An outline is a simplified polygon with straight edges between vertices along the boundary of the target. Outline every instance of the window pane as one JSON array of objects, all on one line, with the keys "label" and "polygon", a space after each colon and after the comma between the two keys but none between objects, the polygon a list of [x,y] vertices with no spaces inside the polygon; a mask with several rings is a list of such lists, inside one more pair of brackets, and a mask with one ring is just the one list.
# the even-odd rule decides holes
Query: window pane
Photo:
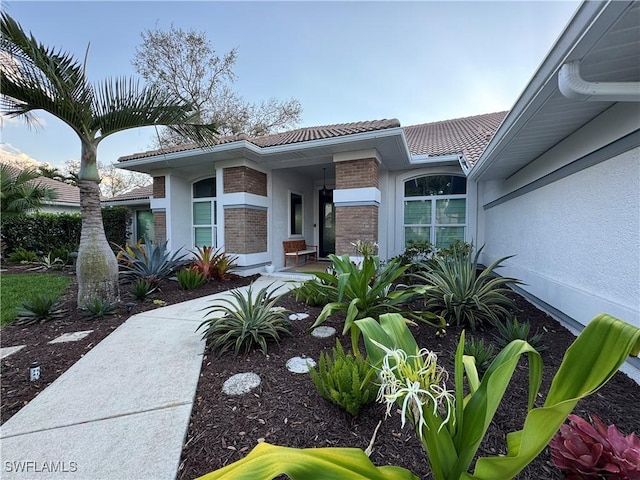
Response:
[{"label": "window pane", "polygon": [[207,202],[197,202],[193,203],[193,225],[212,225],[211,218],[211,202],[205,201]]},{"label": "window pane", "polygon": [[441,175],[439,176],[428,176],[411,179],[405,182],[405,197],[443,195],[462,194],[466,194],[466,178],[457,176],[447,176]]},{"label": "window pane", "polygon": [[466,224],[466,199],[443,199],[441,200],[436,200],[436,224]]},{"label": "window pane", "polygon": [[290,211],[291,215],[290,224],[291,235],[298,235],[302,234],[303,213],[302,208],[302,196],[291,192],[290,201]]},{"label": "window pane", "polygon": [[212,235],[212,228],[208,227],[196,227],[194,230],[194,240],[195,246],[201,247],[206,246],[213,246]]},{"label": "window pane", "polygon": [[440,248],[447,247],[458,239],[464,241],[464,227],[436,227],[436,247]]},{"label": "window pane", "polygon": [[404,201],[404,225],[410,224],[429,225],[431,222],[431,200],[419,200],[415,201]]},{"label": "window pane", "polygon": [[405,248],[410,241],[421,240],[426,241],[430,241],[430,227],[405,227]]},{"label": "window pane", "polygon": [[154,231],[153,214],[151,210],[137,210],[136,213],[136,226],[137,240],[141,240],[145,237],[150,239],[154,239]]},{"label": "window pane", "polygon": [[193,198],[216,197],[216,181],[215,177],[211,178],[208,178],[195,183],[194,182],[193,189]]}]

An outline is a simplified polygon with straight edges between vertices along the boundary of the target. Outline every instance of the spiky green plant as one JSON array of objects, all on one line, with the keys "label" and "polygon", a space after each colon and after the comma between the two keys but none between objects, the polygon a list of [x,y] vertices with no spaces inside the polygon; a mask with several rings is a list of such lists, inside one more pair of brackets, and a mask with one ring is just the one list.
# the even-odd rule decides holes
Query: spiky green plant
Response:
[{"label": "spiky green plant", "polygon": [[353,321],[370,316],[376,317],[383,313],[392,312],[401,313],[410,319],[422,321],[443,330],[445,326],[442,318],[429,312],[417,312],[408,310],[404,305],[419,295],[411,288],[394,284],[409,266],[401,265],[399,259],[392,259],[382,268],[378,256],[365,256],[360,267],[353,264],[348,255],[341,256],[329,255],[334,273],[320,272],[313,272],[321,281],[311,285],[332,302],[325,305],[312,328],[319,326],[336,312],[345,312],[346,316],[343,331],[343,335],[350,331],[353,353],[358,355],[358,340],[360,333]]},{"label": "spiky green plant", "polygon": [[62,307],[63,303],[59,296],[39,295],[23,302],[21,307],[17,309],[17,316],[14,324],[19,325],[25,325],[39,323],[43,323],[49,320],[62,317],[66,311]]},{"label": "spiky green plant", "polygon": [[138,278],[132,285],[130,291],[131,295],[137,300],[143,300],[149,297],[151,294],[157,290],[157,287],[147,280],[142,278]]},{"label": "spiky green plant", "polygon": [[213,305],[205,309],[209,316],[199,326],[197,331],[204,329],[202,338],[208,341],[211,350],[221,355],[231,349],[236,356],[242,351],[246,353],[257,345],[266,356],[269,341],[279,342],[281,335],[288,335],[290,324],[287,316],[289,312],[283,309],[274,308],[281,295],[274,295],[274,291],[269,290],[272,284],[259,290],[254,297],[253,284],[251,284],[244,293],[240,290],[235,289],[230,292],[231,298],[222,298],[215,300]]},{"label": "spiky green plant", "polygon": [[316,278],[305,281],[290,291],[295,297],[297,301],[301,301],[310,306],[320,306],[328,303],[328,299],[322,289],[322,287],[317,285],[321,282]]},{"label": "spiky green plant", "polygon": [[205,277],[200,271],[190,268],[186,268],[177,272],[176,275],[180,288],[184,290],[192,290],[197,288],[203,285],[206,281]]},{"label": "spiky green plant", "polygon": [[309,370],[311,378],[322,397],[338,405],[352,415],[356,416],[364,406],[373,402],[376,398],[377,388],[373,381],[373,368],[366,359],[361,356],[355,357],[351,354],[346,354],[340,342],[336,339],[336,345],[332,350],[331,356],[324,352],[320,356],[317,369],[311,366]]},{"label": "spiky green plant", "polygon": [[99,297],[95,297],[95,298],[85,303],[81,309],[82,311],[81,316],[87,320],[92,320],[116,314],[117,303],[107,301]]},{"label": "spiky green plant", "polygon": [[523,283],[514,278],[495,276],[494,271],[502,262],[511,257],[505,257],[498,259],[478,274],[478,259],[483,247],[477,251],[474,257],[467,255],[461,254],[450,259],[437,257],[433,261],[433,268],[425,271],[418,275],[426,285],[418,289],[424,296],[426,308],[446,318],[448,323],[454,323],[458,325],[468,325],[473,331],[487,323],[497,324],[510,316],[509,309],[514,307],[513,301],[505,295],[509,290],[506,285]]},{"label": "spiky green plant", "polygon": [[125,250],[121,251],[124,263],[122,264],[125,274],[144,279],[155,285],[161,280],[170,277],[174,271],[184,264],[183,260],[185,255],[178,252],[171,253],[167,248],[167,242],[155,242],[145,237],[144,243],[144,247],[136,245],[131,245]]},{"label": "spiky green plant", "polygon": [[474,358],[477,371],[479,376],[482,377],[487,370],[491,362],[495,356],[494,350],[494,346],[483,341],[485,340],[470,337],[465,340],[464,349],[464,355],[466,355]]},{"label": "spiky green plant", "polygon": [[520,322],[515,318],[501,322],[500,322],[495,325],[498,331],[498,334],[494,336],[498,345],[502,348],[514,340],[523,340],[530,344],[540,353],[548,348],[542,342],[543,333],[536,331],[534,335],[530,335],[531,324],[526,321]]}]

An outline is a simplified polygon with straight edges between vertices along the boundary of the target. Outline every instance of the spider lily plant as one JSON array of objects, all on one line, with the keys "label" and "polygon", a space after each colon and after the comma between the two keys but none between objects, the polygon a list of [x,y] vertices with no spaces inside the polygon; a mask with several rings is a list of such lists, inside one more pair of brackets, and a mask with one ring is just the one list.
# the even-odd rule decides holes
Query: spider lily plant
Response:
[{"label": "spider lily plant", "polygon": [[[369,357],[382,371],[381,400],[395,402],[401,407],[404,417],[412,423],[423,445],[435,480],[490,480],[512,478],[534,459],[546,446],[580,399],[590,395],[607,383],[629,355],[637,356],[640,352],[640,329],[602,313],[593,319],[567,351],[543,405],[534,407],[542,376],[541,356],[526,341],[514,340],[497,355],[482,378],[478,377],[473,357],[463,356],[464,332],[461,337],[455,356],[454,392],[448,392],[441,382],[446,376],[431,353],[419,348],[403,317],[397,313],[380,315],[380,322],[367,318],[355,322],[362,332]],[[405,469],[389,470],[385,467],[374,467],[364,453],[356,449],[342,448],[295,449],[259,444],[247,457],[201,478],[207,480],[236,478],[269,479],[283,473],[295,480],[339,478],[417,478]],[[520,359],[525,353],[529,358],[529,409],[522,430],[507,434],[507,455],[478,458],[473,473],[468,471]],[[465,395],[465,379],[470,393]]]}]

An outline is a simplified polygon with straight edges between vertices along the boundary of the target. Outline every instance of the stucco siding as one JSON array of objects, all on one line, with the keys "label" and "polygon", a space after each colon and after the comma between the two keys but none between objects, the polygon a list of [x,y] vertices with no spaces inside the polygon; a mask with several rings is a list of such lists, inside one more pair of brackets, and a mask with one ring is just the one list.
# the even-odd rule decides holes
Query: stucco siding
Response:
[{"label": "stucco siding", "polygon": [[[524,289],[581,323],[585,324],[600,312],[610,313],[626,321],[640,325],[640,209],[640,148],[636,148],[534,190],[485,209],[480,205],[481,214],[484,218],[482,236],[486,245],[484,261],[488,262],[502,256],[516,255],[506,262],[506,268],[500,270],[501,274],[514,276],[526,282]],[[481,183],[481,189],[495,191],[495,185]]]}]

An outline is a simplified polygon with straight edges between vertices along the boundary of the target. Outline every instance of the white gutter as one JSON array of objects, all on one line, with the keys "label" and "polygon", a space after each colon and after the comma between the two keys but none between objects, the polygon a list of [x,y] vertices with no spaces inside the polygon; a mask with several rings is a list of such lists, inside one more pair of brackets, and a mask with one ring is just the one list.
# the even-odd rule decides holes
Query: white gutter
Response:
[{"label": "white gutter", "polygon": [[589,82],[584,80],[580,74],[580,61],[572,61],[564,64],[560,69],[558,77],[558,86],[561,93],[568,99],[582,101],[603,101],[626,102],[636,102],[640,101],[640,82]]}]

